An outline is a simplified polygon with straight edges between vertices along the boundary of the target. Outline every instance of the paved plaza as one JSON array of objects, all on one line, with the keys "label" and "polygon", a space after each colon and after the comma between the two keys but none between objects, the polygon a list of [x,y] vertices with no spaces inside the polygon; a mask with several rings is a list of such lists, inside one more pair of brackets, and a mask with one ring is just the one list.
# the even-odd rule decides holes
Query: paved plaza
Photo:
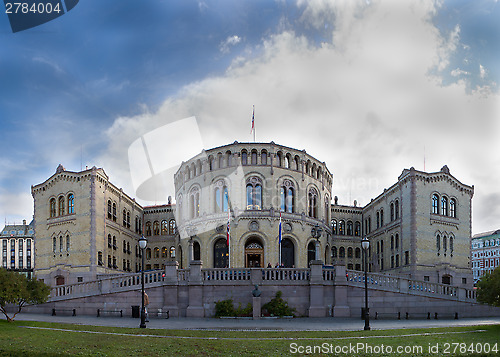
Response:
[{"label": "paved plaza", "polygon": [[[259,320],[245,319],[192,318],[151,318],[147,324],[147,328],[155,329],[206,330],[228,330],[303,331],[341,331],[362,330],[364,326],[364,321],[360,319],[348,318],[310,318],[272,319],[264,318]],[[489,317],[485,318],[473,318],[433,320],[370,320],[370,325],[373,330],[419,328],[448,327],[500,324],[500,317]],[[65,323],[84,325],[124,327],[133,328],[139,327],[140,319],[128,317],[61,316],[52,316],[48,314],[35,314],[21,313],[16,316],[16,321],[39,321]]]}]

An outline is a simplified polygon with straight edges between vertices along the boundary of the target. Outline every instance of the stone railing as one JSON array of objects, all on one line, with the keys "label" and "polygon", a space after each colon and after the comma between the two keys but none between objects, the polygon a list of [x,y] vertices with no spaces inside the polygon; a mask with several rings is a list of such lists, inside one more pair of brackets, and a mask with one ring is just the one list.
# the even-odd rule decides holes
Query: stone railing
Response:
[{"label": "stone railing", "polygon": [[202,269],[202,281],[234,281],[251,280],[251,273],[250,269],[244,268],[239,269],[237,268],[232,268],[228,269],[224,268],[215,268],[211,269]]},{"label": "stone railing", "polygon": [[[51,293],[49,297],[50,301],[60,300],[74,298],[113,293],[123,291],[140,289],[142,285],[141,280],[141,273],[134,273],[132,274],[125,274],[89,282],[78,283],[59,286],[52,288]],[[145,272],[144,285],[150,287],[162,285],[164,280],[164,271],[158,270]]]},{"label": "stone railing", "polygon": [[[250,284],[281,285],[344,285],[364,288],[364,273],[359,271],[341,269],[321,266],[321,262],[316,263],[312,269],[292,268],[268,268],[264,269],[252,268],[219,268],[201,269],[201,262],[194,264],[188,269],[177,269],[177,265],[168,265],[165,270],[146,271],[144,282],[148,288],[174,284],[188,285],[195,284],[218,285],[245,285]],[[443,284],[425,282],[378,273],[367,273],[367,281],[369,289],[390,291],[399,293],[453,300],[475,302],[475,291]],[[134,273],[108,277],[94,281],[54,287],[51,292],[50,301],[54,301],[141,289],[141,273]],[[336,276],[337,272],[343,276]]]},{"label": "stone railing", "polygon": [[286,268],[267,268],[262,270],[262,280],[265,281],[309,281],[310,277],[310,269]]},{"label": "stone railing", "polygon": [[[409,294],[463,301],[475,302],[475,290],[463,288],[443,284],[426,282],[410,279],[377,273],[367,273],[367,284],[369,289],[385,290]],[[346,280],[350,286],[364,287],[364,273],[358,271],[346,270]]]}]

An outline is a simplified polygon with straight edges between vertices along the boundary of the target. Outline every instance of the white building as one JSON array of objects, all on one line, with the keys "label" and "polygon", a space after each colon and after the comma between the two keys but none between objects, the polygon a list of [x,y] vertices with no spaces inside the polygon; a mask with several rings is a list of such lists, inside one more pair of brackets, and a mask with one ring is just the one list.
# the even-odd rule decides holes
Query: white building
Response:
[{"label": "white building", "polygon": [[500,265],[500,230],[496,230],[477,234],[473,236],[471,241],[472,247],[471,251],[472,255],[472,264],[474,283],[475,283],[484,275],[491,272]]},{"label": "white building", "polygon": [[34,227],[32,221],[28,226],[25,219],[21,225],[6,225],[2,231],[0,236],[2,253],[0,257],[0,267],[7,269],[25,273],[29,278],[32,275],[34,263]]}]

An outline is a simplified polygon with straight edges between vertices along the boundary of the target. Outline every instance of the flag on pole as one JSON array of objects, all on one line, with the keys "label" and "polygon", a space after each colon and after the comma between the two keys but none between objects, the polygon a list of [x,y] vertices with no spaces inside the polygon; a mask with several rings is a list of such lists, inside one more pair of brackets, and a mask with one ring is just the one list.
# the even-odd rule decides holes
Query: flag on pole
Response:
[{"label": "flag on pole", "polygon": [[253,132],[255,131],[254,120],[255,106],[253,106],[252,121],[252,125],[250,134],[251,132],[252,134],[252,130]]},{"label": "flag on pole", "polygon": [[282,236],[282,228],[281,211],[280,209],[280,214],[279,229],[279,243],[281,246]]},{"label": "flag on pole", "polygon": [[227,230],[227,246],[229,249],[230,237],[230,211],[228,208],[228,213]]}]

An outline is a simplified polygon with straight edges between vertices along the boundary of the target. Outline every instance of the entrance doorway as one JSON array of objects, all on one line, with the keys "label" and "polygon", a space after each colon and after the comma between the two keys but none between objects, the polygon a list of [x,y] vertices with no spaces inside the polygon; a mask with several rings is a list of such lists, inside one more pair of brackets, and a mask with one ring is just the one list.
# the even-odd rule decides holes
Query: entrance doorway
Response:
[{"label": "entrance doorway", "polygon": [[62,276],[57,276],[56,279],[56,284],[57,286],[62,285],[66,284],[65,283],[65,278]]},{"label": "entrance doorway", "polygon": [[451,276],[449,275],[443,275],[442,278],[442,284],[450,285],[451,283]]},{"label": "entrance doorway", "polygon": [[294,255],[294,245],[292,241],[288,238],[286,238],[282,240],[281,247],[281,261],[285,268],[290,268],[294,267],[295,262]]},{"label": "entrance doorway", "polygon": [[245,266],[249,268],[258,268],[263,267],[264,257],[264,251],[263,247],[260,242],[255,239],[250,239],[247,243],[245,247]]}]

